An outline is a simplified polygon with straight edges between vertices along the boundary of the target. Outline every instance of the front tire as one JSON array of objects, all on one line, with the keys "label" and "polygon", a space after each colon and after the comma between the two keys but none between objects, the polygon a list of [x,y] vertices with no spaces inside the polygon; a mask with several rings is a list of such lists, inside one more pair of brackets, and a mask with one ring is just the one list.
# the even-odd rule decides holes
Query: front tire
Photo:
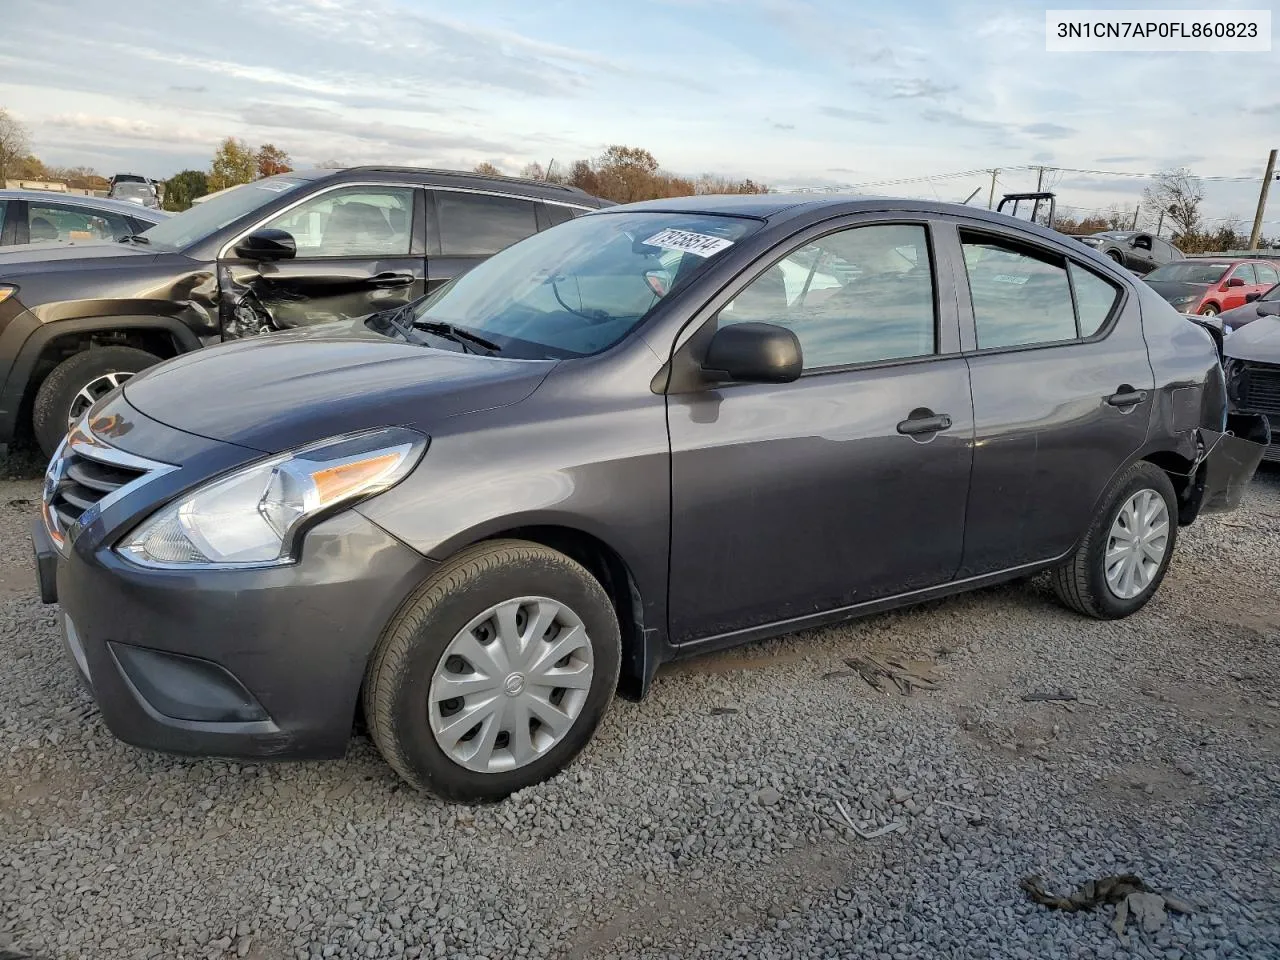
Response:
[{"label": "front tire", "polygon": [[33,431],[38,444],[47,457],[51,457],[73,423],[99,399],[134,375],[161,361],[160,357],[146,351],[126,346],[92,347],[75,354],[55,367],[43,381],[35,396],[32,415]]},{"label": "front tire", "polygon": [[493,801],[554,776],[568,765],[592,737],[613,698],[622,654],[617,614],[602,586],[585,568],[563,554],[534,543],[498,539],[468,548],[436,571],[402,607],[383,633],[368,666],[364,687],[366,721],[374,743],[394,770],[412,786],[459,803]]},{"label": "front tire", "polygon": [[1212,303],[1202,308],[1199,312],[1200,315],[1210,317],[1217,316],[1220,312],[1218,307]]},{"label": "front tire", "polygon": [[1129,616],[1145,605],[1159,588],[1172,557],[1177,537],[1177,502],[1172,483],[1162,469],[1140,460],[1117,477],[1102,497],[1100,509],[1071,559],[1053,572],[1053,587],[1059,600],[1074,611],[1099,619],[1117,619]]}]

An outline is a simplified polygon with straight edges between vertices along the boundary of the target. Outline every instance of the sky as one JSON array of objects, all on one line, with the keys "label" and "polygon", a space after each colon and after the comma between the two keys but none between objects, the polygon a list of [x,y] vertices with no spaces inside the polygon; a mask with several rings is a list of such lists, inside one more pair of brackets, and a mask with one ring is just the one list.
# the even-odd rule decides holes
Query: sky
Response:
[{"label": "sky", "polygon": [[[170,0],[43,0],[39,4],[10,1],[4,13],[0,54],[0,104],[27,124],[35,153],[47,163],[166,177],[183,168],[206,169],[218,141],[228,135],[281,146],[303,167],[327,161],[469,168],[484,160],[512,173],[529,161],[568,163],[616,143],[645,147],[670,171],[747,176],[785,189],[830,187],[960,201],[976,189],[985,203],[992,168],[1002,169],[995,193],[1035,188],[1038,166],[1144,174],[1184,165],[1207,179],[1205,214],[1251,222],[1268,150],[1280,145],[1280,42],[1272,53],[1045,53],[1044,10],[1051,7],[1133,8],[1143,3],[930,0],[866,3],[849,0],[471,0],[465,3],[426,0],[208,0],[199,4]],[[1136,177],[1061,171],[1046,173],[1067,213],[1138,201],[1146,181]],[[1265,234],[1280,235],[1280,187],[1274,187]],[[1228,7],[1208,0],[1161,0],[1145,7]],[[1244,0],[1234,6],[1271,8],[1276,0]]]}]

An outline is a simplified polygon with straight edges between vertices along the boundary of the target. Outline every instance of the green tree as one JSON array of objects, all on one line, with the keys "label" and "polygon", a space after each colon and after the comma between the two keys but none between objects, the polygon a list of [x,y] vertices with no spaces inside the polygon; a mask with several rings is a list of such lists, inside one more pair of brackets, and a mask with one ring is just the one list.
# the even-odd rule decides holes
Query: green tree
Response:
[{"label": "green tree", "polygon": [[228,137],[222,141],[214,155],[207,183],[210,192],[221,190],[233,186],[250,182],[257,177],[257,156],[244,140]]},{"label": "green tree", "polygon": [[196,199],[208,193],[208,177],[203,171],[193,170],[184,170],[175,175],[166,182],[164,193],[164,209],[172,211],[183,211],[189,209]]},{"label": "green tree", "polygon": [[288,153],[272,144],[268,143],[261,146],[256,154],[257,173],[260,178],[268,177],[289,172],[293,169],[291,165],[291,159]]},{"label": "green tree", "polygon": [[0,188],[2,188],[6,177],[16,176],[16,168],[28,155],[29,139],[26,127],[4,109],[0,108]]}]

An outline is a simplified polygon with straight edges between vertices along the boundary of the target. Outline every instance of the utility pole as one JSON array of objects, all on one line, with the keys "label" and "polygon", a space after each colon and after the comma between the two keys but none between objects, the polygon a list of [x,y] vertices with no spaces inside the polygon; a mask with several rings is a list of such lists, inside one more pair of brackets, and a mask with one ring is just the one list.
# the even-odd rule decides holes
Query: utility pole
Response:
[{"label": "utility pole", "polygon": [[1159,213],[1158,225],[1156,232],[1156,237],[1160,236],[1161,231],[1165,214],[1165,210],[1162,208]]},{"label": "utility pole", "polygon": [[1135,206],[1135,209],[1131,226],[1130,230],[1136,230],[1137,226],[1140,209],[1140,204]]},{"label": "utility pole", "polygon": [[994,209],[994,192],[996,184],[996,179],[1000,169],[993,169],[989,171],[991,174],[991,182],[989,194],[988,209]]},{"label": "utility pole", "polygon": [[1261,231],[1270,183],[1274,176],[1277,157],[1277,149],[1272,149],[1269,154],[1266,170],[1262,184],[1248,249],[1252,251],[1257,250],[1260,239]]}]

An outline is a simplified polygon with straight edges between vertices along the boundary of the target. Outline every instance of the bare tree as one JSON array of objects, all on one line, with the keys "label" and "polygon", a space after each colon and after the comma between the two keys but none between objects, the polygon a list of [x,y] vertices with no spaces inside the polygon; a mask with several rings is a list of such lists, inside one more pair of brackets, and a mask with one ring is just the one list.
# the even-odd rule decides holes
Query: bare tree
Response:
[{"label": "bare tree", "polygon": [[24,125],[5,110],[0,107],[0,187],[3,187],[5,180],[28,155],[29,145],[28,131]]},{"label": "bare tree", "polygon": [[1190,236],[1198,233],[1201,224],[1200,205],[1204,196],[1202,183],[1189,169],[1183,167],[1159,173],[1142,195],[1148,210],[1158,213],[1163,211],[1174,229],[1175,236]]},{"label": "bare tree", "polygon": [[504,176],[502,170],[492,163],[488,161],[483,161],[473,168],[473,173],[489,176]]}]

